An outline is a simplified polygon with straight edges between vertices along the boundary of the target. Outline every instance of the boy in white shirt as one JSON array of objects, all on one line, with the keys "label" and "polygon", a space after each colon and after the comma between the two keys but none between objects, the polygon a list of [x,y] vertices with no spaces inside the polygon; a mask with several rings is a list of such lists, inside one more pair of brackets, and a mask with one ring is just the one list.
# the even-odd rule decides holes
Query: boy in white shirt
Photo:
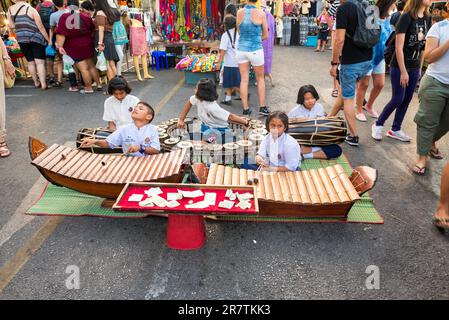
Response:
[{"label": "boy in white shirt", "polygon": [[114,131],[119,128],[132,123],[133,121],[131,115],[134,108],[140,101],[137,97],[130,95],[131,89],[126,80],[122,76],[117,76],[110,80],[108,87],[108,92],[111,96],[104,101],[104,109],[103,120],[108,122],[108,128]]},{"label": "boy in white shirt", "polygon": [[124,153],[131,156],[142,156],[156,154],[160,152],[160,145],[158,133],[156,126],[150,124],[154,116],[154,110],[148,103],[141,101],[136,106],[131,114],[133,121],[133,123],[120,127],[104,140],[89,139],[84,139],[80,147],[88,147],[95,145],[105,148],[114,148],[121,145]]}]

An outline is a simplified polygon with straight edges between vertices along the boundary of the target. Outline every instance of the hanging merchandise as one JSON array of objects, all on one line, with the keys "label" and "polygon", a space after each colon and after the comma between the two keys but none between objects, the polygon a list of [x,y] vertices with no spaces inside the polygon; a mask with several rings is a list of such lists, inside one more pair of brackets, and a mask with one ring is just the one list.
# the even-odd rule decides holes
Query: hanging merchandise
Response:
[{"label": "hanging merchandise", "polygon": [[190,71],[194,73],[203,73],[212,72],[216,70],[216,66],[215,62],[217,57],[215,54],[206,54],[202,55],[195,55],[187,56],[180,61],[176,66],[176,69],[183,71]]}]

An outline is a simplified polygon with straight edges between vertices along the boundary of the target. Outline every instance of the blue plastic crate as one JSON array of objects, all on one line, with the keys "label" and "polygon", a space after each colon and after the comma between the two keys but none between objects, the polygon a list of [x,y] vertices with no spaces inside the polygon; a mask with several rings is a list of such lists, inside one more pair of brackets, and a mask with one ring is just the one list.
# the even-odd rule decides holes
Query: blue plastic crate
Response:
[{"label": "blue plastic crate", "polygon": [[191,85],[196,85],[200,79],[205,78],[211,79],[217,83],[217,72],[198,72],[194,73],[190,71],[184,71],[185,77],[185,83]]},{"label": "blue plastic crate", "polygon": [[306,42],[305,46],[308,47],[316,47],[317,45],[318,40],[318,36],[308,36]]}]

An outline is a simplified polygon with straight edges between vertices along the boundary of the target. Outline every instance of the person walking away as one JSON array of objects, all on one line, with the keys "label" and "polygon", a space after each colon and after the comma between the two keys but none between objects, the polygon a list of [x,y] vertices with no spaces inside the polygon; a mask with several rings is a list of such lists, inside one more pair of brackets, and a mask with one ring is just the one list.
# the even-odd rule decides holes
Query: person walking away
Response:
[{"label": "person walking away", "polygon": [[429,156],[435,159],[443,159],[443,156],[437,147],[436,142],[440,140],[449,130],[449,18],[432,26],[427,35],[427,39],[424,54],[424,58],[429,64],[426,73],[421,81],[421,85],[418,93],[420,104],[414,120],[417,125],[417,146],[418,160],[412,168],[413,172],[419,175],[425,174],[427,161]]},{"label": "person walking away", "polygon": [[43,90],[47,90],[45,61],[46,55],[45,53],[46,47],[49,41],[49,37],[42,22],[38,12],[23,0],[18,0],[15,4],[10,7],[7,14],[9,25],[10,34],[15,33],[19,45],[28,63],[28,69],[34,82],[34,86]]},{"label": "person walking away", "polygon": [[356,124],[354,105],[355,92],[358,81],[367,74],[371,66],[372,54],[373,50],[372,47],[362,47],[359,42],[357,46],[354,39],[357,30],[371,35],[367,29],[366,25],[359,24],[358,19],[353,18],[358,16],[363,9],[361,2],[357,0],[355,1],[342,1],[337,11],[336,24],[336,32],[332,55],[331,67],[330,72],[331,76],[336,77],[337,73],[337,68],[340,63],[341,56],[340,79],[342,97],[344,101],[344,112],[346,120],[348,124],[349,134],[344,141],[353,146],[358,146],[359,140]]},{"label": "person walking away", "polygon": [[[378,114],[374,109],[374,102],[380,94],[385,84],[385,79],[386,65],[384,55],[387,40],[391,33],[391,29],[389,19],[390,14],[394,9],[396,0],[378,0],[376,4],[379,11],[379,19],[377,23],[381,29],[381,36],[379,41],[373,49],[373,57],[370,70],[365,77],[360,80],[357,88],[356,99],[356,105],[357,109],[356,114],[356,119],[363,122],[367,121],[366,117],[362,109],[365,108],[369,115],[374,118],[378,118]],[[363,105],[371,77],[373,81],[373,87],[370,93],[370,95],[365,107]]]},{"label": "person walking away", "polygon": [[421,70],[423,65],[424,59],[423,51],[426,43],[426,34],[430,28],[431,20],[428,10],[431,4],[431,0],[409,0],[406,5],[402,14],[396,26],[395,53],[392,58],[390,70],[392,89],[392,97],[388,104],[385,106],[376,123],[372,128],[372,137],[376,140],[381,141],[383,137],[384,124],[391,114],[395,111],[395,115],[392,127],[387,133],[388,137],[404,142],[410,142],[411,138],[403,131],[401,130],[401,126],[421,75]]},{"label": "person walking away", "polygon": [[236,55],[241,76],[241,82],[240,89],[243,107],[243,115],[250,115],[251,111],[249,107],[248,98],[248,90],[250,66],[252,65],[256,76],[259,100],[259,114],[266,116],[270,113],[269,109],[266,104],[264,73],[264,56],[262,44],[262,40],[268,39],[268,30],[266,18],[266,14],[255,6],[257,0],[248,0],[248,4],[244,8],[239,10],[237,14],[237,25],[240,36]]}]

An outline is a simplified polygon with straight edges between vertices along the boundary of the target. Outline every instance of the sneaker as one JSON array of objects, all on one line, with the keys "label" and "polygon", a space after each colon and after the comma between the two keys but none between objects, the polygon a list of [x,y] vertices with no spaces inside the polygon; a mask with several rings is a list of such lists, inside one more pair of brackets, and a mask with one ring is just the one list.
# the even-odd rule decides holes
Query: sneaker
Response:
[{"label": "sneaker", "polygon": [[246,116],[250,116],[252,112],[253,111],[249,108],[247,109],[243,109],[243,110],[242,114]]},{"label": "sneaker", "polygon": [[411,141],[411,137],[410,137],[403,132],[402,130],[396,131],[389,130],[387,133],[387,137],[388,136],[391,138],[399,140],[405,142],[409,142]]},{"label": "sneaker", "polygon": [[270,111],[268,107],[266,106],[262,107],[260,107],[259,114],[263,115],[264,116],[268,116],[270,113]]},{"label": "sneaker", "polygon": [[366,122],[367,120],[367,119],[364,113],[363,112],[361,113],[356,113],[355,118],[356,116],[356,119],[362,122]]},{"label": "sneaker", "polygon": [[383,126],[376,126],[376,124],[373,124],[372,127],[372,138],[378,141],[381,141],[383,137]]},{"label": "sneaker", "polygon": [[71,92],[78,92],[79,91],[78,87],[74,86],[75,87],[70,86],[72,87],[69,87],[68,91]]},{"label": "sneaker", "polygon": [[222,104],[229,106],[232,105],[232,101],[230,100],[226,101],[228,100],[222,100],[221,103]]},{"label": "sneaker", "polygon": [[352,146],[358,146],[359,142],[359,137],[357,136],[353,137],[349,135],[345,138],[345,142]]}]

